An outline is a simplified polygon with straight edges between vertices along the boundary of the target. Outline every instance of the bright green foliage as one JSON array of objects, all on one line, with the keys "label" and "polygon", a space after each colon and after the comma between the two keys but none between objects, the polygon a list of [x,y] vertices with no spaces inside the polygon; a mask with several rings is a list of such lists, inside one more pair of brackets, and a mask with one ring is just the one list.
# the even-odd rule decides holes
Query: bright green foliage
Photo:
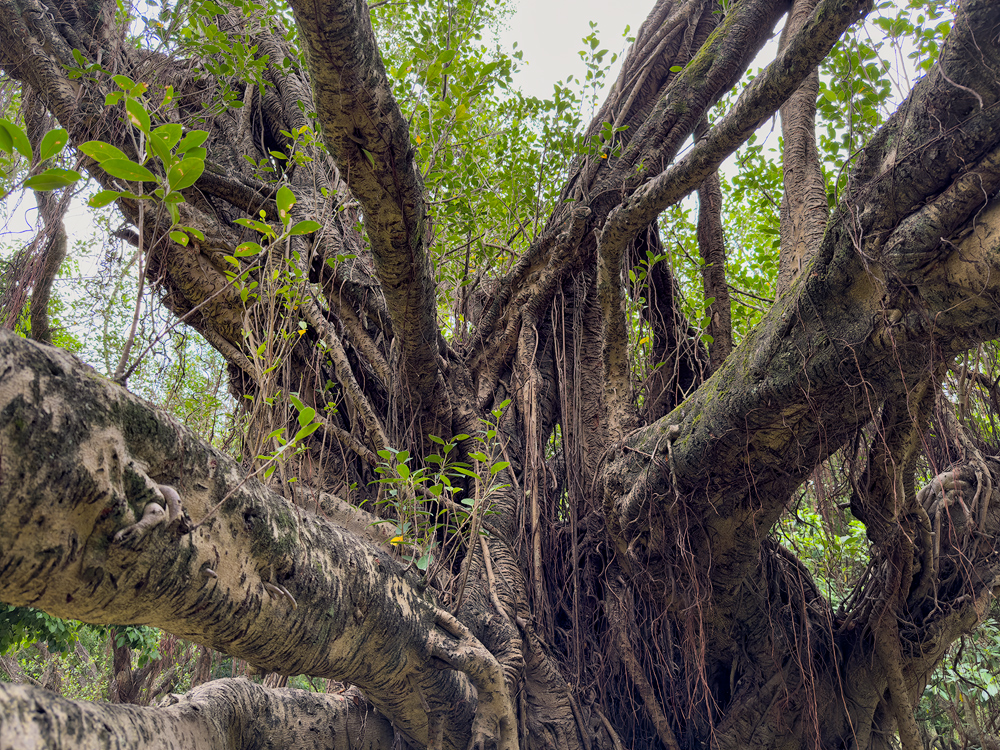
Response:
[{"label": "bright green foliage", "polygon": [[953,647],[950,654],[938,667],[924,691],[917,716],[938,735],[956,746],[989,746],[986,742],[980,745],[979,727],[995,735],[1000,707],[1000,629],[995,608],[991,618],[979,625],[974,633],[963,637]]},{"label": "bright green foliage", "polygon": [[127,646],[134,652],[138,662],[137,666],[141,668],[149,662],[160,658],[159,645],[161,633],[158,629],[145,626],[113,626],[115,643],[118,647]]},{"label": "bright green foliage", "polygon": [[[434,561],[442,531],[448,531],[447,540],[462,539],[468,544],[471,537],[482,533],[482,519],[489,514],[493,495],[506,488],[497,475],[511,464],[502,459],[503,449],[498,440],[498,423],[511,400],[505,400],[484,420],[481,434],[474,436],[459,434],[447,440],[431,435],[430,440],[439,446],[439,451],[424,457],[422,466],[411,470],[411,456],[408,451],[387,448],[377,452],[384,463],[375,470],[382,477],[375,482],[382,487],[375,505],[388,506],[394,519],[395,533],[389,543],[401,548],[404,559],[424,572]],[[457,460],[453,454],[460,444],[464,447],[472,463]],[[470,488],[463,492],[463,483]]]},{"label": "bright green foliage", "polygon": [[37,641],[44,642],[50,651],[63,652],[71,650],[75,644],[81,624],[73,621],[62,620],[35,609],[0,604],[0,654],[25,647]]},{"label": "bright green foliage", "polygon": [[834,608],[849,595],[867,563],[869,545],[863,525],[847,513],[834,509],[825,509],[825,515],[817,509],[808,508],[805,503],[793,514],[788,514],[781,522],[778,529],[783,541],[809,569],[816,581],[821,582],[828,587],[822,592],[828,596]]}]

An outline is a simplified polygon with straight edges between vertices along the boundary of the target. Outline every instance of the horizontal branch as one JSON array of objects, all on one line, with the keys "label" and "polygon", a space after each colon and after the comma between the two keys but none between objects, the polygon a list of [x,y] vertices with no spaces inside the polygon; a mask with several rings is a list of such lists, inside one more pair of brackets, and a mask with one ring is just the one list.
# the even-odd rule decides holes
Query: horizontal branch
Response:
[{"label": "horizontal branch", "polygon": [[196,688],[166,707],[147,707],[68,700],[52,692],[38,688],[0,683],[0,747],[16,747],[22,750],[105,750],[110,747],[150,750],[251,750],[280,747],[302,750],[378,750],[391,746],[394,736],[393,726],[364,702],[356,703],[347,696],[290,689],[268,689],[243,679],[218,679]]},{"label": "horizontal branch", "polygon": [[426,745],[429,724],[443,728],[446,747],[465,748],[474,732],[510,748],[516,730],[500,664],[476,639],[411,585],[390,549],[377,547],[274,494],[244,473],[232,459],[201,442],[194,434],[65,353],[0,332],[0,601],[88,622],[148,624],[243,659],[267,671],[331,678],[353,683],[413,742]]}]

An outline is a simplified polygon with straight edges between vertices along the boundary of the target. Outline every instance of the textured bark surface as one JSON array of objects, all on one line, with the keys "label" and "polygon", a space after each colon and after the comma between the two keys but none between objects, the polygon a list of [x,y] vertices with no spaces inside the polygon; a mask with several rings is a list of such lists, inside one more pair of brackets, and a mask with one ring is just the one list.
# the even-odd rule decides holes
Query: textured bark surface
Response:
[{"label": "textured bark surface", "polygon": [[[822,241],[828,215],[826,191],[816,144],[815,121],[819,79],[818,70],[813,70],[781,108],[784,184],[780,219],[781,243],[777,289],[778,296],[784,293],[810,260]],[[785,47],[789,41],[808,19],[816,4],[814,0],[799,0],[793,6],[781,38],[781,46]]]},{"label": "textured bark surface", "polygon": [[266,689],[242,679],[214,681],[183,696],[174,696],[155,709],[67,700],[42,689],[0,683],[0,749],[74,747],[80,750],[108,750],[121,747],[139,747],[151,750],[254,750],[280,747],[307,750],[382,750],[393,745],[394,734],[391,726],[367,706],[338,695],[328,695],[288,689]]},{"label": "textured bark surface", "polygon": [[[188,430],[56,349],[34,345],[7,332],[0,332],[0,405],[4,480],[0,521],[0,597],[8,603],[38,607],[58,616],[97,623],[155,624],[179,636],[217,648],[268,671],[340,679],[357,685],[409,737],[426,744],[429,723],[443,727],[449,748],[467,745],[474,715],[490,735],[501,740],[511,709],[499,665],[459,622],[416,590],[388,549],[381,549],[268,491],[253,479],[245,479],[232,459],[200,443]],[[171,519],[160,509],[167,481],[181,497],[182,515]]]},{"label": "textured bark surface", "polygon": [[[813,255],[809,266],[746,339],[721,362],[684,318],[669,267],[653,265],[640,315],[653,332],[653,377],[635,384],[627,346],[626,267],[661,251],[657,214],[702,185],[707,207],[717,198],[707,179],[756,127],[793,96],[809,97],[809,75],[867,3],[826,0],[783,40],[781,54],[683,157],[673,161],[706,112],[739,79],[789,4],[748,0],[721,8],[701,0],[656,3],[589,133],[622,126],[620,157],[579,157],[549,222],[507,275],[488,284],[471,335],[446,342],[437,325],[424,188],[362,1],[317,4],[292,3],[309,70],[272,64],[290,54],[281,27],[231,14],[218,17],[223,27],[255,35],[272,95],[236,79],[225,83],[245,101],[207,121],[207,171],[185,195],[181,222],[205,232],[190,248],[158,241],[166,227],[129,198],[118,202],[145,261],[146,280],[227,359],[233,391],[249,405],[245,455],[265,453],[275,428],[296,428],[296,412],[272,396],[293,391],[322,417],[294,487],[266,486],[171,419],[53,348],[0,334],[0,600],[90,622],[151,624],[282,675],[301,673],[355,684],[373,707],[362,718],[341,699],[228,681],[208,683],[168,708],[79,705],[26,688],[1,687],[0,750],[30,736],[35,747],[285,747],[390,747],[390,727],[412,746],[595,749],[631,747],[889,748],[896,732],[911,746],[913,701],[950,643],[977,623],[1000,580],[994,541],[1000,529],[1000,463],[963,443],[956,464],[918,492],[913,464],[929,424],[948,432],[933,408],[947,363],[966,348],[1000,335],[1000,18],[987,0],[964,2],[939,61],[857,159],[849,184],[819,239],[785,218]],[[179,93],[177,118],[201,117],[213,84],[165,58],[116,45],[110,5],[0,0],[0,65],[68,129],[74,146],[97,137],[131,153],[116,112],[105,109],[101,79],[74,87],[64,73],[73,49]],[[486,517],[479,507],[451,562],[418,576],[366,515],[332,495],[376,479],[377,452],[391,445],[425,456],[429,435],[474,435],[505,400],[512,402],[496,425],[506,467]],[[871,563],[855,595],[835,610],[799,560],[773,540],[770,531],[816,466],[863,434],[874,434],[850,501],[871,542]],[[294,219],[316,219],[324,229],[236,260],[259,287],[244,299],[226,277],[224,257],[255,236],[235,219],[277,213],[276,190],[248,169],[308,122],[296,101],[314,106],[327,148],[305,147],[311,160],[281,175],[297,196]],[[808,103],[792,101],[788,117],[808,150]],[[795,214],[797,157],[788,135],[785,187]],[[479,444],[466,438],[455,449],[469,463]],[[113,184],[96,163],[83,161],[99,185]],[[815,230],[817,213],[807,206],[800,215]],[[558,427],[560,451],[546,449]],[[448,504],[421,497],[437,513]]]}]

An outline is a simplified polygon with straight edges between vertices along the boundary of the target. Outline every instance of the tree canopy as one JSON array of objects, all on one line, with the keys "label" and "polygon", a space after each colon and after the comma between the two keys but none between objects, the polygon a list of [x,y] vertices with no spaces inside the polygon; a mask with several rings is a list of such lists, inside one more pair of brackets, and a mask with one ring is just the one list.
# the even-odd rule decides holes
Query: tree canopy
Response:
[{"label": "tree canopy", "polygon": [[[994,2],[878,4],[865,0],[658,0],[619,60],[603,48],[596,29],[585,41],[583,79],[559,82],[548,100],[523,96],[511,83],[521,57],[497,47],[491,34],[509,10],[500,0],[419,2],[195,0],[131,8],[105,0],[0,0],[0,58],[7,110],[0,132],[7,191],[34,190],[39,232],[5,262],[0,300],[0,602],[90,623],[149,625],[244,660],[265,674],[321,676],[350,688],[315,693],[244,680],[215,680],[153,708],[89,703],[0,682],[0,746],[52,747],[597,748],[919,748],[933,741],[913,710],[949,647],[986,617],[1000,582],[996,346],[1000,325],[1000,15]],[[104,218],[111,250],[101,262],[121,275],[103,294],[117,322],[76,335],[59,325],[79,299],[51,289],[71,246],[65,215],[76,194]],[[858,558],[840,578],[781,535],[806,513]],[[174,364],[172,387],[150,370],[177,331],[199,336],[195,350],[220,363],[231,402],[207,369]],[[759,129],[780,115],[780,165]],[[756,57],[781,27],[774,59],[752,72]],[[229,404],[232,414],[225,439],[215,417]],[[101,376],[54,342],[105,368]]]}]

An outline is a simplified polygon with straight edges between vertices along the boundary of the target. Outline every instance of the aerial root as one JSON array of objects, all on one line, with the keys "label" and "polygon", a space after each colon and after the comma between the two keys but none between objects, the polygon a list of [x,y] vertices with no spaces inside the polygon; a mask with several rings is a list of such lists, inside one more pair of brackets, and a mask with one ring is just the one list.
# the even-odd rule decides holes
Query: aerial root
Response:
[{"label": "aerial root", "polygon": [[182,508],[179,494],[174,488],[168,485],[157,484],[154,489],[154,494],[164,503],[151,502],[146,505],[141,519],[135,523],[118,531],[113,538],[114,542],[119,543],[133,541],[161,523],[171,523],[182,515]]},{"label": "aerial root", "polygon": [[612,623],[616,648],[630,678],[636,686],[642,698],[647,714],[654,725],[661,742],[667,750],[679,750],[679,744],[666,716],[656,697],[652,686],[647,679],[640,664],[634,654],[624,626],[626,614],[622,611],[624,606],[618,604],[619,613]]},{"label": "aerial root", "polygon": [[445,610],[437,610],[435,620],[436,629],[432,629],[428,636],[427,644],[430,654],[451,668],[463,672],[477,690],[478,702],[468,750],[485,750],[489,743],[495,743],[498,750],[518,750],[517,724],[512,702],[506,687],[503,669],[497,660],[471,633],[459,620]]},{"label": "aerial root", "polygon": [[899,642],[898,627],[895,614],[888,603],[882,618],[883,622],[878,623],[875,635],[876,652],[882,665],[886,672],[891,710],[896,719],[900,740],[903,750],[922,750],[923,745],[920,739],[919,731],[914,715],[914,707],[907,690],[901,666],[902,656]]}]

